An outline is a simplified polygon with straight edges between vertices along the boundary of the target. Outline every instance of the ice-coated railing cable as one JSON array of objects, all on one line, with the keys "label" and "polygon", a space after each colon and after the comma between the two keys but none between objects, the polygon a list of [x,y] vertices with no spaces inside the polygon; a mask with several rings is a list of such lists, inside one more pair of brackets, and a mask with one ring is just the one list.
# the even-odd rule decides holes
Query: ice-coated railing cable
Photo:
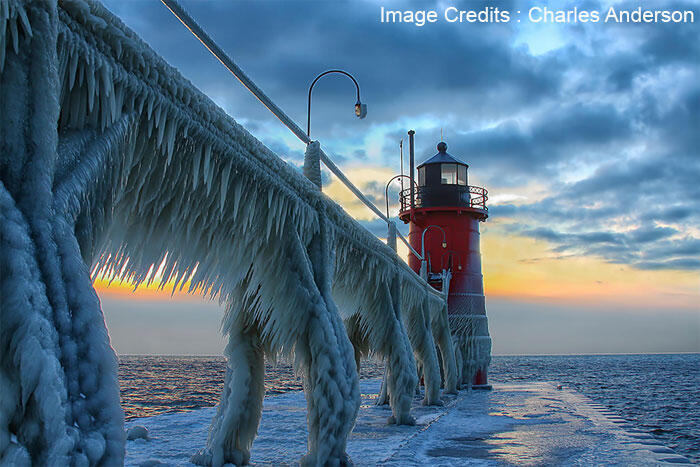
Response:
[{"label": "ice-coated railing cable", "polygon": [[[277,106],[211,38],[179,4],[176,0],[160,0],[173,14],[226,68],[269,110],[303,142],[307,145],[312,141],[285,112]],[[392,222],[355,186],[323,151],[319,149],[320,159],[329,170],[361,201],[380,218],[388,224]],[[421,260],[424,258],[414,249],[401,233],[397,231],[397,235],[415,256]]]}]

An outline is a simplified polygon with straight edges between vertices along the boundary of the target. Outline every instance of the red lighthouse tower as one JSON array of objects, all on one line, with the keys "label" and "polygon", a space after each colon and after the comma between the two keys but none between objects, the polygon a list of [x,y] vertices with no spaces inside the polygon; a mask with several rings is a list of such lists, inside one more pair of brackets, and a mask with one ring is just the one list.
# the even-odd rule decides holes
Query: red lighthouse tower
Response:
[{"label": "red lighthouse tower", "polygon": [[401,209],[399,216],[403,222],[410,224],[409,241],[414,250],[421,253],[423,261],[414,255],[409,255],[409,266],[419,274],[422,266],[429,282],[439,290],[443,287],[443,270],[452,273],[448,285],[448,313],[462,385],[471,384],[473,388],[490,389],[487,380],[487,369],[490,362],[491,340],[489,335],[481,268],[479,223],[485,221],[488,217],[486,189],[469,185],[467,177],[468,165],[447,153],[447,146],[443,141],[437,145],[438,153],[417,167],[417,180],[414,180],[414,156],[413,131],[409,131],[410,157],[410,188],[401,191]]}]

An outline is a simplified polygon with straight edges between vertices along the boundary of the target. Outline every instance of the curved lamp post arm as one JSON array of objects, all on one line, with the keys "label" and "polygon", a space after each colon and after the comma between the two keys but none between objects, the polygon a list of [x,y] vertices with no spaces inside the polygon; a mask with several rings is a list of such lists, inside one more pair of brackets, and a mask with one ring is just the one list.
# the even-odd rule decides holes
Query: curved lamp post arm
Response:
[{"label": "curved lamp post arm", "polygon": [[353,76],[344,70],[334,69],[323,72],[318,75],[313,81],[309,88],[308,94],[307,111],[307,137],[310,137],[310,125],[311,99],[313,87],[319,79],[328,74],[335,73],[343,74],[351,79],[355,85],[357,93],[357,101],[355,105],[355,113],[357,117],[363,119],[366,115],[366,104],[361,104],[359,84]]},{"label": "curved lamp post arm", "polygon": [[424,241],[425,235],[430,228],[437,228],[442,232],[443,236],[443,241],[442,245],[444,249],[445,248],[447,247],[446,238],[446,234],[443,228],[437,225],[428,225],[423,231],[421,237],[421,255],[422,255],[424,259],[423,258],[424,262],[425,260]]},{"label": "curved lamp post arm", "polygon": [[386,214],[387,220],[389,217],[389,212],[388,193],[388,189],[390,185],[394,180],[402,178],[407,178],[410,180],[409,176],[404,174],[400,174],[393,177],[387,182],[385,189]]}]

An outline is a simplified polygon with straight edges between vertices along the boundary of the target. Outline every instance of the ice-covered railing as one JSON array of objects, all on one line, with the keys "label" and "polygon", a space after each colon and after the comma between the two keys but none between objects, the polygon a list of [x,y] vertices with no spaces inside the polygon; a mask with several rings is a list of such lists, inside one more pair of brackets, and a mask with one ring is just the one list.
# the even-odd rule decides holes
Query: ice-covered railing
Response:
[{"label": "ice-covered railing", "polygon": [[[312,142],[308,135],[301,130],[292,119],[288,117],[284,111],[275,104],[213,40],[184,9],[180,6],[176,0],[161,0],[171,11],[214,56],[257,98],[286,126],[304,143],[308,145]],[[315,153],[319,159],[356,197],[381,219],[386,222],[389,228],[392,221],[363,194],[345,175],[325,153],[320,147]],[[393,229],[394,235],[401,239],[411,252],[422,261],[422,256],[414,249],[403,235],[398,230]],[[317,164],[317,161],[309,161],[313,164]]]},{"label": "ice-covered railing", "polygon": [[[440,383],[437,355],[434,351],[433,332],[442,354],[446,382],[445,386],[448,391],[455,391],[457,384],[456,362],[447,318],[446,295],[433,289],[424,279],[419,278],[420,285],[413,283],[413,289],[404,287],[402,292],[403,300],[413,313],[403,317],[408,327],[409,337],[425,370],[426,392],[425,403],[439,402],[438,389]],[[323,151],[318,143],[313,141],[254,83],[175,0],[161,0],[170,10],[211,53],[294,134],[307,145],[304,164],[304,175],[321,188],[320,161],[324,164],[357,198],[386,223],[388,228],[387,243],[393,251],[392,260],[396,259],[396,237],[400,238],[412,254],[423,260],[421,256],[397,229],[395,224],[385,215],[355,186]],[[357,301],[357,285],[363,282],[365,267],[355,273],[353,280],[346,280],[351,276],[346,269],[348,262],[342,261],[344,274],[337,274],[334,290],[335,298],[345,305],[341,310],[355,310],[358,318],[354,320],[352,316],[345,315],[346,321],[350,320],[349,333],[353,333],[352,324],[357,325],[361,334],[356,340],[364,342],[363,349],[377,351],[382,348],[383,338],[369,331],[376,328],[377,323],[367,320],[367,316],[357,304],[361,304],[367,309],[391,309],[386,296],[383,301],[375,296],[369,302]],[[444,303],[432,310],[420,309],[414,305],[423,295],[431,295]],[[396,266],[403,271],[403,281],[415,282],[417,277],[403,261]],[[391,281],[389,276],[383,276],[387,284]],[[373,338],[367,343],[367,336]],[[354,341],[357,350],[359,343]],[[432,323],[426,327],[426,321]],[[343,253],[342,259],[347,259]]]},{"label": "ice-covered railing", "polygon": [[[110,24],[97,24],[92,32],[105,36],[113,34],[123,40],[111,43],[96,41],[101,37],[77,38],[78,51],[67,50],[60,58],[60,75],[64,76],[64,102],[61,113],[61,126],[69,127],[76,125],[78,119],[87,114],[90,125],[104,128],[111,124],[123,109],[145,114],[149,135],[154,133],[157,147],[164,154],[166,167],[170,164],[179,138],[190,138],[199,133],[206,138],[199,154],[195,153],[192,168],[192,189],[202,182],[208,191],[214,186],[220,187],[219,200],[222,208],[227,199],[227,188],[231,174],[231,166],[225,167],[223,173],[215,173],[213,160],[218,144],[232,141],[232,137],[242,133],[251,140],[250,154],[262,160],[263,164],[253,164],[258,176],[265,174],[266,181],[285,192],[290,190],[304,193],[302,198],[310,196],[308,184],[295,171],[251,136],[200,92],[193,93],[194,88],[172,68],[148,49],[145,54],[139,39],[125,35],[119,29],[110,31]],[[363,250],[369,250],[394,263],[394,255],[371,234],[340,210],[333,210],[341,236]],[[384,215],[353,185],[321,150],[322,159],[329,169],[378,215],[388,222]],[[97,21],[85,10],[85,3],[64,1],[61,6],[73,7],[72,14],[76,16],[85,15],[85,20]],[[118,82],[126,86],[112,89],[112,82]],[[133,278],[138,281],[146,278],[137,273]],[[301,219],[302,231],[309,222]],[[99,12],[100,4],[92,4],[92,8]],[[100,58],[97,52],[112,52]],[[279,222],[278,216],[272,216],[271,222]],[[112,53],[116,53],[119,62],[113,61]],[[87,100],[83,99],[83,87],[87,92]],[[139,82],[133,79],[138,76],[145,81]],[[88,72],[89,68],[96,68],[94,73]],[[60,15],[64,15],[66,10],[59,10]],[[153,80],[161,86],[154,86]],[[413,272],[406,266],[407,272]]]},{"label": "ice-covered railing", "polygon": [[[359,400],[354,354],[349,338],[388,358],[390,370],[387,380],[394,419],[405,424],[417,377],[409,338],[423,365],[435,370],[435,346],[422,318],[443,307],[445,302],[391,250],[319,191],[317,187],[270,151],[157,55],[144,42],[98,3],[80,0],[3,0],[0,4],[0,196],[0,285],[2,289],[0,352],[0,460],[15,465],[120,464],[124,445],[123,418],[120,410],[116,360],[90,276],[100,269],[138,284],[151,278],[153,270],[162,264],[164,281],[227,302],[224,330],[228,334],[226,387],[206,450],[197,460],[203,463],[245,462],[257,427],[264,390],[261,359],[265,353],[293,353],[305,378],[309,412],[309,464],[343,462],[345,440],[353,424]],[[404,329],[399,312],[416,317]]]}]

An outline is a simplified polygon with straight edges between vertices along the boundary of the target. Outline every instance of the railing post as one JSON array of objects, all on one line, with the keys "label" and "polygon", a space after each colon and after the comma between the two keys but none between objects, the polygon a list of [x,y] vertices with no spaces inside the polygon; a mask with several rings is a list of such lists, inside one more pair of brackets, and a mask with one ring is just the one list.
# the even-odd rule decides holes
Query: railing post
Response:
[{"label": "railing post", "polygon": [[442,291],[444,296],[445,302],[447,302],[449,295],[449,289],[451,278],[451,272],[448,270],[443,270]]},{"label": "railing post", "polygon": [[388,226],[387,245],[395,252],[397,252],[397,234],[396,236],[397,228],[395,222],[388,222]]},{"label": "railing post", "polygon": [[420,277],[424,279],[427,283],[428,279],[428,268],[427,261],[424,257],[421,261],[420,271],[419,273]]},{"label": "railing post", "polygon": [[303,171],[303,175],[311,181],[322,191],[321,169],[320,164],[320,143],[317,141],[311,141],[307,146],[305,153]]}]

